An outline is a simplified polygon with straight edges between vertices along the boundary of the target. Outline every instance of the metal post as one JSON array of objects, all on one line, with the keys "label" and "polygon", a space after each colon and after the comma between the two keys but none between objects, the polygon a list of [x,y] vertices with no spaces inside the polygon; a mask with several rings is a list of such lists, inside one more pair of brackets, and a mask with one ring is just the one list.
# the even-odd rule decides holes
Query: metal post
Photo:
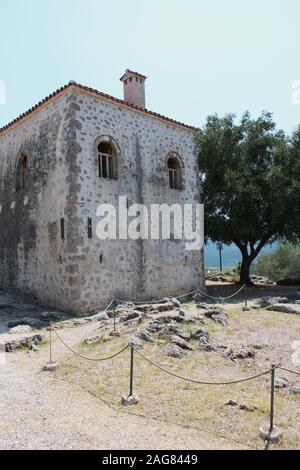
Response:
[{"label": "metal post", "polygon": [[245,287],[245,306],[247,309],[248,305],[247,290],[247,287]]},{"label": "metal post", "polygon": [[50,322],[49,338],[49,363],[52,364],[52,326]]},{"label": "metal post", "polygon": [[220,269],[221,273],[223,271],[222,262],[222,249],[220,246],[219,250],[220,264]]},{"label": "metal post", "polygon": [[130,389],[129,396],[132,396],[133,394],[133,375],[134,357],[134,349],[132,345],[131,348],[131,354],[130,371]]},{"label": "metal post", "polygon": [[115,333],[116,329],[116,310],[114,305],[113,314],[113,320],[114,328],[113,330]]},{"label": "metal post", "polygon": [[271,390],[270,409],[270,423],[269,434],[271,435],[272,432],[274,428],[274,411],[275,391],[275,377],[276,365],[273,364],[272,366],[271,377]]}]

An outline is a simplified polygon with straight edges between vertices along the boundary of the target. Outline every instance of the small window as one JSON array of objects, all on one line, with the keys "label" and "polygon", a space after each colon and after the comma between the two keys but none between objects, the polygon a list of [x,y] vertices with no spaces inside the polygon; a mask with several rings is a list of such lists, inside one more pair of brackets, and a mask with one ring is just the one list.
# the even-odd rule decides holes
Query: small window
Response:
[{"label": "small window", "polygon": [[26,189],[27,166],[28,162],[27,161],[27,156],[23,154],[22,154],[18,160],[17,164],[16,183],[16,192],[19,192]]},{"label": "small window", "polygon": [[90,217],[88,217],[88,238],[91,239],[92,237],[92,218]]},{"label": "small window", "polygon": [[101,142],[98,146],[98,150],[99,172],[99,177],[110,179],[116,179],[116,175],[115,160],[114,150],[111,144],[106,142]]},{"label": "small window", "polygon": [[170,157],[168,160],[169,181],[169,187],[172,189],[180,190],[182,189],[181,184],[181,171],[180,166],[178,160],[174,157]]}]

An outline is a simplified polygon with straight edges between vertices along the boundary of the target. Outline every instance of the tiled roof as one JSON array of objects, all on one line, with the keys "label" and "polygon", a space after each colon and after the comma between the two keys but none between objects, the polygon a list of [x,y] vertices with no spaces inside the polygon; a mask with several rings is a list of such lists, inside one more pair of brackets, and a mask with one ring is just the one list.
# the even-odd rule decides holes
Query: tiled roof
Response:
[{"label": "tiled roof", "polygon": [[135,75],[145,80],[149,77],[147,77],[137,72],[133,71],[129,69],[127,69],[125,73],[120,79],[121,82],[127,75]]},{"label": "tiled roof", "polygon": [[77,83],[71,80],[68,84],[58,89],[54,92],[39,102],[34,106],[22,114],[6,125],[0,128],[0,134],[22,120],[24,118],[28,116],[49,101],[53,98],[58,96],[63,93],[68,89],[74,87],[104,98],[119,104],[138,111],[143,113],[168,122],[171,124],[177,125],[197,132],[198,129],[194,127],[175,120],[154,112],[128,103],[123,100],[114,97],[110,95],[104,93],[97,90]]}]

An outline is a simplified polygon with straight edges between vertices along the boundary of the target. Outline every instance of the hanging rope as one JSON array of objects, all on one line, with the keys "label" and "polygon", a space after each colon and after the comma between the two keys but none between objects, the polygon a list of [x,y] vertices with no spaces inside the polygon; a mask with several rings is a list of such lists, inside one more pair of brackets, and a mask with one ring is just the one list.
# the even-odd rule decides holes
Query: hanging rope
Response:
[{"label": "hanging rope", "polygon": [[78,353],[71,348],[60,336],[57,332],[56,330],[53,330],[56,335],[58,338],[64,345],[67,349],[75,355],[83,359],[96,362],[100,362],[115,358],[116,357],[125,351],[129,346],[130,345],[128,345],[118,352],[108,357],[102,358],[93,358],[87,357]]},{"label": "hanging rope", "polygon": [[244,379],[235,380],[224,382],[211,382],[199,381],[194,379],[190,379],[163,368],[161,366],[150,359],[137,350],[132,346],[132,347],[137,354],[138,354],[148,362],[155,367],[164,372],[179,379],[190,382],[202,385],[228,385],[240,383],[253,380],[269,373],[273,370],[271,369],[255,375]]}]

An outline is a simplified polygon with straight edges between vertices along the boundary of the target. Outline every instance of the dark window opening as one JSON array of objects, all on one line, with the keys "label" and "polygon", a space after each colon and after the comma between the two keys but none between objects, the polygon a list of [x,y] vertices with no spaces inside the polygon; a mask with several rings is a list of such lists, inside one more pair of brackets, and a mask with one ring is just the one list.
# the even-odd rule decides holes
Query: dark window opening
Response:
[{"label": "dark window opening", "polygon": [[99,258],[100,264],[104,263],[103,262],[103,254],[101,254]]},{"label": "dark window opening", "polygon": [[108,179],[116,179],[116,174],[114,149],[110,143],[103,142],[98,145],[98,152],[99,172],[99,176]]},{"label": "dark window opening", "polygon": [[180,166],[176,158],[172,157],[168,160],[169,180],[169,186],[171,189],[175,189],[179,190],[182,189],[181,186],[181,173]]},{"label": "dark window opening", "polygon": [[27,161],[27,156],[25,155],[21,155],[18,161],[17,165],[16,186],[16,192],[19,192],[25,189],[26,189],[26,185],[27,167],[28,162]]},{"label": "dark window opening", "polygon": [[92,237],[92,218],[88,217],[88,238],[91,239]]},{"label": "dark window opening", "polygon": [[63,217],[60,221],[61,237],[62,240],[65,240],[65,222]]}]

